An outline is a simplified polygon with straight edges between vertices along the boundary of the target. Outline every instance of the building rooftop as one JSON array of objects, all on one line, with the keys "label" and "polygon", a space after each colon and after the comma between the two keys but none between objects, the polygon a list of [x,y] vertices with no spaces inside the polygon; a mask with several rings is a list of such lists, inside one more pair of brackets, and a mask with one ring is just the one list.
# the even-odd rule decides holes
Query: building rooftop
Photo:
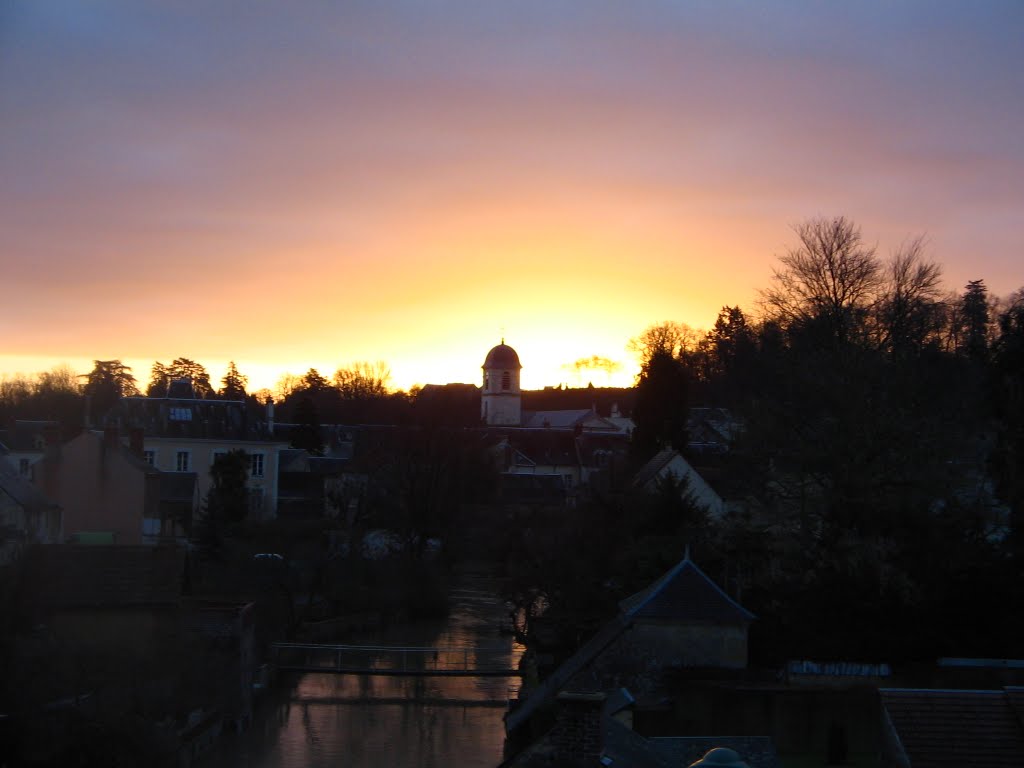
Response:
[{"label": "building rooftop", "polygon": [[482,368],[513,369],[518,370],[522,368],[518,355],[514,349],[503,342],[492,348],[488,353],[483,364]]},{"label": "building rooftop", "polygon": [[629,619],[648,619],[703,623],[734,624],[747,624],[756,617],[732,599],[686,556],[664,575],[648,587],[622,601],[620,608]]},{"label": "building rooftop", "polygon": [[947,690],[890,688],[879,690],[886,720],[893,730],[905,757],[914,768],[940,768],[967,765],[982,765],[998,768],[1024,765],[1024,688],[1008,688],[1000,690]]}]

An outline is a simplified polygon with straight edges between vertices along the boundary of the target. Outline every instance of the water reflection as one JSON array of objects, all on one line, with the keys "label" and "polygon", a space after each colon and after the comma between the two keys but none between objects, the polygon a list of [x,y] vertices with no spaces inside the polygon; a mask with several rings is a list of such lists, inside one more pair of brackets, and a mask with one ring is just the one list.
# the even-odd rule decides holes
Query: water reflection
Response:
[{"label": "water reflection", "polygon": [[[507,702],[518,690],[518,677],[420,677],[303,673],[269,694],[248,733],[227,739],[202,764],[236,768],[313,768],[341,766],[495,766],[501,762],[504,736],[503,719]],[[343,638],[345,643],[405,646],[411,645],[465,649],[472,661],[479,657],[491,666],[497,657],[508,670],[517,668],[523,648],[497,632],[505,616],[493,584],[486,577],[467,575],[452,593],[452,611],[447,621],[405,624]]]}]

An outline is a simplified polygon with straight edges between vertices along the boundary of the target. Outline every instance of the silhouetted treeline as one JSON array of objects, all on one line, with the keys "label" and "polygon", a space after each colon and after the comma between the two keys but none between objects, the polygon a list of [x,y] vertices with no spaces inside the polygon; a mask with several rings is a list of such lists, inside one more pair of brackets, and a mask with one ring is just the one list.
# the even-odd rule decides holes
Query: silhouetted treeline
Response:
[{"label": "silhouetted treeline", "polygon": [[[736,307],[724,306],[712,331],[702,334],[672,321],[652,326],[632,342],[642,361],[634,411],[634,458],[637,465],[668,444],[687,452],[687,408],[695,405],[729,407],[736,423],[734,446],[714,470],[734,512],[695,531],[684,514],[662,537],[647,538],[637,517],[643,504],[629,491],[573,513],[587,525],[559,528],[549,570],[560,578],[536,580],[532,587],[557,609],[573,583],[570,614],[587,605],[609,606],[637,586],[633,576],[652,562],[666,570],[690,542],[700,563],[761,617],[754,627],[756,659],[774,663],[790,657],[894,661],[950,655],[1019,657],[1024,622],[1015,607],[1024,599],[1024,292],[993,300],[980,278],[952,294],[941,287],[939,266],[926,261],[920,241],[911,241],[885,260],[866,245],[857,226],[841,218],[812,220],[797,228],[797,244],[784,255],[754,317]],[[534,572],[548,573],[544,552],[531,552]],[[567,563],[564,551],[588,553]]]}]

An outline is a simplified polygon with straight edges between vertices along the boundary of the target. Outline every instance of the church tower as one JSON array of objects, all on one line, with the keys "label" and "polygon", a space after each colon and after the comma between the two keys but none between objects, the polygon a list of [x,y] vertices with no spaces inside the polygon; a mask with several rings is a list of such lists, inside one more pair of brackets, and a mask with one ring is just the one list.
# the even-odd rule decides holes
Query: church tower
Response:
[{"label": "church tower", "polygon": [[503,338],[501,343],[489,351],[483,364],[483,387],[481,401],[481,417],[485,424],[499,426],[521,426],[521,400],[520,377],[521,365],[516,351],[505,344]]}]

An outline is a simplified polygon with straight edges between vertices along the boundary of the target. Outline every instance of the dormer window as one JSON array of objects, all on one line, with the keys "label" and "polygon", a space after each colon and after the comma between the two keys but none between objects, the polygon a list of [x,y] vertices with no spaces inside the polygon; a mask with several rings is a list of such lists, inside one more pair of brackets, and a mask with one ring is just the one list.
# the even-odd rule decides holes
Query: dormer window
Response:
[{"label": "dormer window", "polygon": [[182,407],[170,407],[169,418],[172,421],[186,422],[192,420],[192,412],[190,408]]}]

